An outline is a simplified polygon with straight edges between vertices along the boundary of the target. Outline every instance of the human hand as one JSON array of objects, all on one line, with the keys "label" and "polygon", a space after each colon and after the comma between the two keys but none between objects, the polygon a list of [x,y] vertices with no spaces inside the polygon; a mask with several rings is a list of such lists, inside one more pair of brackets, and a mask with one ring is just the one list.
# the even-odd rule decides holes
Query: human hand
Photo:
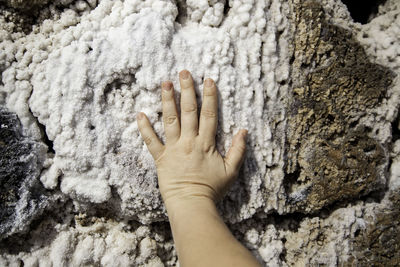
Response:
[{"label": "human hand", "polygon": [[182,70],[179,75],[181,91],[181,116],[180,121],[175,102],[173,84],[168,81],[162,83],[162,101],[163,121],[167,144],[163,145],[156,135],[148,119],[144,113],[138,113],[137,120],[140,132],[156,163],[160,191],[165,203],[178,200],[208,197],[215,202],[222,198],[229,186],[237,175],[245,154],[247,130],[240,130],[233,138],[231,147],[224,158],[216,149],[215,140],[218,118],[218,110],[217,87],[212,79],[205,79],[203,94],[203,102],[200,114],[200,122],[198,118],[196,97],[192,78],[188,70]]}]

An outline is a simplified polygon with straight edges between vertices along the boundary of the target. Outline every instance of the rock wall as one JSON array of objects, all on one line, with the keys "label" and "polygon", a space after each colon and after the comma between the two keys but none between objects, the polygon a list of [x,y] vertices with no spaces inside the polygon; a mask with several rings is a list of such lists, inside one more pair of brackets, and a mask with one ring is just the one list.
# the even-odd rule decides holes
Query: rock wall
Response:
[{"label": "rock wall", "polygon": [[199,97],[204,77],[213,77],[219,89],[219,127],[217,135],[218,149],[224,154],[234,133],[240,128],[249,129],[248,150],[240,175],[225,199],[219,205],[220,212],[235,236],[249,248],[263,264],[270,266],[339,265],[400,265],[399,228],[400,149],[399,101],[400,87],[400,4],[395,0],[383,1],[365,25],[355,22],[343,2],[330,0],[236,0],[192,1],[173,0],[77,1],[54,0],[50,1],[0,1],[0,138],[0,197],[0,266],[73,266],[90,265],[119,266],[175,266],[177,259],[165,210],[158,191],[156,172],[152,159],[139,135],[135,115],[139,110],[147,113],[157,133],[162,137],[160,83],[165,80],[177,81],[177,71],[186,68],[192,72]]}]

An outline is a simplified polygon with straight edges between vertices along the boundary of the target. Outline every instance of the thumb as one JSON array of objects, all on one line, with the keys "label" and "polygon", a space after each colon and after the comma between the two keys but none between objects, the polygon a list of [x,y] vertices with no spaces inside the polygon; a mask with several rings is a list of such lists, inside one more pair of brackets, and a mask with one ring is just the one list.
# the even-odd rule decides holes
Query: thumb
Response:
[{"label": "thumb", "polygon": [[233,178],[237,175],[244,159],[244,157],[246,149],[246,144],[247,130],[243,129],[242,129],[233,137],[232,144],[224,159],[225,163],[225,167],[228,175],[229,176]]}]

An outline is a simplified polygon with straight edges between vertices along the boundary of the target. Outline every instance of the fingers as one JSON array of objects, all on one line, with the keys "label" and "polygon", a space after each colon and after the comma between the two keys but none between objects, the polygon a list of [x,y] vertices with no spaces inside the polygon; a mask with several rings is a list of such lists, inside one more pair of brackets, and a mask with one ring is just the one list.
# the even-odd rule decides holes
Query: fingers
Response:
[{"label": "fingers", "polygon": [[144,113],[140,112],[137,116],[137,121],[141,135],[143,139],[146,144],[149,151],[155,160],[157,160],[161,154],[164,148],[164,147],[156,135],[147,117]]},{"label": "fingers", "polygon": [[210,147],[215,145],[215,136],[217,128],[218,116],[218,106],[217,89],[213,80],[211,79],[206,79],[204,84],[203,95],[203,101],[200,115],[200,119],[199,134],[204,141],[205,147]]},{"label": "fingers", "polygon": [[181,89],[181,136],[193,137],[198,135],[198,124],[197,107],[197,103],[196,98],[193,81],[191,75],[187,70],[180,71],[179,77]]},{"label": "fingers", "polygon": [[245,152],[246,148],[246,142],[247,130],[242,129],[233,137],[232,144],[231,148],[230,148],[225,157],[225,165],[227,172],[228,176],[236,176],[239,171],[239,170],[244,159]]},{"label": "fingers", "polygon": [[162,107],[164,128],[167,142],[174,142],[178,140],[180,135],[180,124],[174,96],[173,84],[168,81],[162,83]]}]

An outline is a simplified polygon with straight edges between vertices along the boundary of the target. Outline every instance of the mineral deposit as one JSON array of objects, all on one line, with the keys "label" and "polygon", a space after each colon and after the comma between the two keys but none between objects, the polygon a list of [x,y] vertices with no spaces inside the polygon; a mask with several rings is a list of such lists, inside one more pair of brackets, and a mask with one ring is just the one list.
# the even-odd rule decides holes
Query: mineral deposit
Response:
[{"label": "mineral deposit", "polygon": [[374,5],[359,9],[356,15],[348,1],[330,0],[46,0],[38,1],[0,0],[0,266],[176,266],[178,262],[165,209],[159,193],[154,163],[139,134],[135,116],[141,110],[148,115],[158,135],[163,139],[160,86],[162,81],[171,80],[175,85],[179,101],[178,71],[188,69],[194,76],[199,103],[204,77],[214,78],[219,90],[219,128],[217,134],[217,148],[224,155],[234,134],[240,127],[249,129],[246,158],[238,178],[218,208],[232,232],[265,266],[400,266],[399,192],[400,188],[400,78],[400,2],[396,0],[377,1]]}]

